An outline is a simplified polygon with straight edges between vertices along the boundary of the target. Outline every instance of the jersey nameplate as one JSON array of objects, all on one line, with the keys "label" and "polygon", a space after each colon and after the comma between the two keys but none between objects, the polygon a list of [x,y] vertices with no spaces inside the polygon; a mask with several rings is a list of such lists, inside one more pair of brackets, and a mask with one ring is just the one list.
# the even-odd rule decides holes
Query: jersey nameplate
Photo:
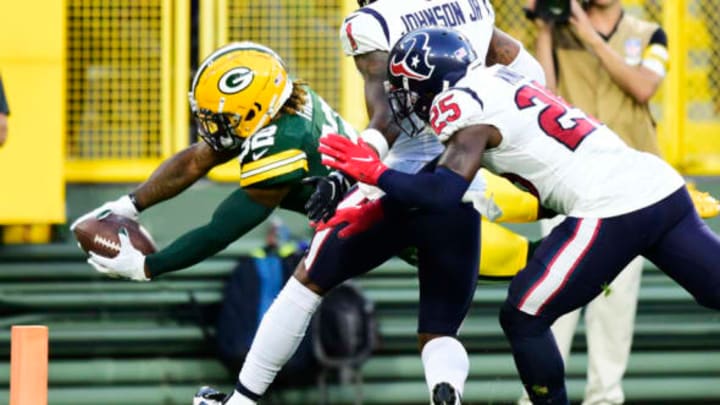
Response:
[{"label": "jersey nameplate", "polygon": [[440,5],[433,6],[403,15],[400,17],[405,27],[405,32],[409,32],[421,27],[432,26],[439,26],[452,27],[466,24],[468,20],[472,22],[486,18],[491,14],[490,8],[488,6],[486,0],[482,0],[484,7],[480,5],[481,0],[466,0],[470,8],[469,13],[464,12],[458,1],[454,1]]}]

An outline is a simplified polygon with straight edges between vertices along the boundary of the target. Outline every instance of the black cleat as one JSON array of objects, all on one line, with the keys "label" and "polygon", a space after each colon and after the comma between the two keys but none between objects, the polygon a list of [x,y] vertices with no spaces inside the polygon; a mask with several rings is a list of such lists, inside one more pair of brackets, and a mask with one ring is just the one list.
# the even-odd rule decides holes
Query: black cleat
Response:
[{"label": "black cleat", "polygon": [[432,405],[461,405],[460,398],[459,394],[457,394],[454,388],[448,382],[442,382],[435,385],[432,391]]}]

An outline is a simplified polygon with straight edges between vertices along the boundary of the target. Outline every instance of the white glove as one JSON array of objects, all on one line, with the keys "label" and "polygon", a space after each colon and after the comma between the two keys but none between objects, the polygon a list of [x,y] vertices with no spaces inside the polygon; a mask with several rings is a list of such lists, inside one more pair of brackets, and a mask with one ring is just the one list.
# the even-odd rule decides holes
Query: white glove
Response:
[{"label": "white glove", "polygon": [[118,254],[113,258],[109,258],[95,254],[90,250],[87,262],[99,272],[113,278],[123,278],[138,281],[151,281],[145,274],[145,256],[133,246],[129,238],[125,229],[121,228],[118,234],[120,242],[120,249]]},{"label": "white glove", "polygon": [[83,215],[77,219],[71,224],[70,228],[71,232],[80,223],[89,218],[98,217],[102,214],[108,211],[118,215],[126,217],[138,221],[139,213],[129,196],[130,195],[125,195],[114,201],[107,202],[95,209]]}]

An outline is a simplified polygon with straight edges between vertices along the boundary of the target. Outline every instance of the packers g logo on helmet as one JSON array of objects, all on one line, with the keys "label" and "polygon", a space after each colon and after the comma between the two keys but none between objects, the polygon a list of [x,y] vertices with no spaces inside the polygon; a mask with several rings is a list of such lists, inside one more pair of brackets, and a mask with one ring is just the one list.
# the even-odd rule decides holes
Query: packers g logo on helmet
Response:
[{"label": "packers g logo on helmet", "polygon": [[217,151],[239,146],[241,139],[252,135],[267,124],[281,109],[292,93],[293,83],[289,77],[282,59],[271,49],[253,42],[240,42],[230,44],[215,51],[203,61],[194,77],[189,95],[192,111],[198,125],[200,136]]},{"label": "packers g logo on helmet", "polygon": [[250,85],[254,77],[254,72],[246,67],[239,67],[226,72],[220,79],[218,86],[220,91],[226,94],[234,94],[244,89]]}]

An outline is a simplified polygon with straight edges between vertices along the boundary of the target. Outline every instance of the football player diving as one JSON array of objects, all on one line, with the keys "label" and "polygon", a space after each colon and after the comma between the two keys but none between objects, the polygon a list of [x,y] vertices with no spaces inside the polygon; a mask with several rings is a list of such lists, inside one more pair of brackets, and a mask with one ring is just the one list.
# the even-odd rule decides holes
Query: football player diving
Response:
[{"label": "football player diving", "polygon": [[458,50],[471,51],[471,40],[450,28],[428,28],[410,32],[398,42],[390,53],[392,62],[404,63],[421,54],[433,73],[421,78],[413,67],[397,72],[388,65],[389,95],[396,120],[414,115],[431,126],[446,148],[435,169],[412,176],[387,167],[362,146],[332,134],[322,138],[320,148],[326,164],[366,183],[378,185],[386,194],[378,203],[358,209],[339,209],[325,227],[343,223],[347,228],[381,218],[385,205],[396,211],[398,205],[438,211],[456,208],[481,164],[496,173],[511,176],[535,190],[542,204],[567,217],[539,244],[526,268],[513,278],[498,319],[511,346],[518,373],[534,404],[569,404],[564,381],[564,365],[549,326],[560,316],[584,305],[600,294],[635,256],[643,255],[690,293],[700,305],[720,311],[720,238],[699,218],[681,176],[659,157],[630,148],[609,128],[561,99],[533,80],[503,65],[486,67],[479,61],[457,57]]},{"label": "football player diving", "polygon": [[[314,206],[309,198],[314,192],[317,178],[326,176],[329,170],[321,164],[317,149],[319,137],[324,133],[337,131],[352,138],[356,137],[355,131],[327,103],[302,81],[291,78],[283,61],[274,51],[257,43],[239,41],[218,49],[203,61],[194,77],[189,97],[193,116],[203,140],[174,155],[159,166],[148,179],[129,194],[107,203],[75,220],[71,228],[86,218],[108,211],[137,220],[140,211],[177,195],[208,173],[210,169],[237,156],[240,166],[240,187],[219,204],[208,223],[184,234],[158,252],[145,256],[135,249],[121,233],[120,253],[113,260],[92,254],[88,262],[100,272],[138,281],[147,281],[164,273],[184,269],[217,253],[261,223],[278,207],[305,214],[307,205],[311,212]],[[325,199],[341,198],[334,189],[326,189]]]}]

